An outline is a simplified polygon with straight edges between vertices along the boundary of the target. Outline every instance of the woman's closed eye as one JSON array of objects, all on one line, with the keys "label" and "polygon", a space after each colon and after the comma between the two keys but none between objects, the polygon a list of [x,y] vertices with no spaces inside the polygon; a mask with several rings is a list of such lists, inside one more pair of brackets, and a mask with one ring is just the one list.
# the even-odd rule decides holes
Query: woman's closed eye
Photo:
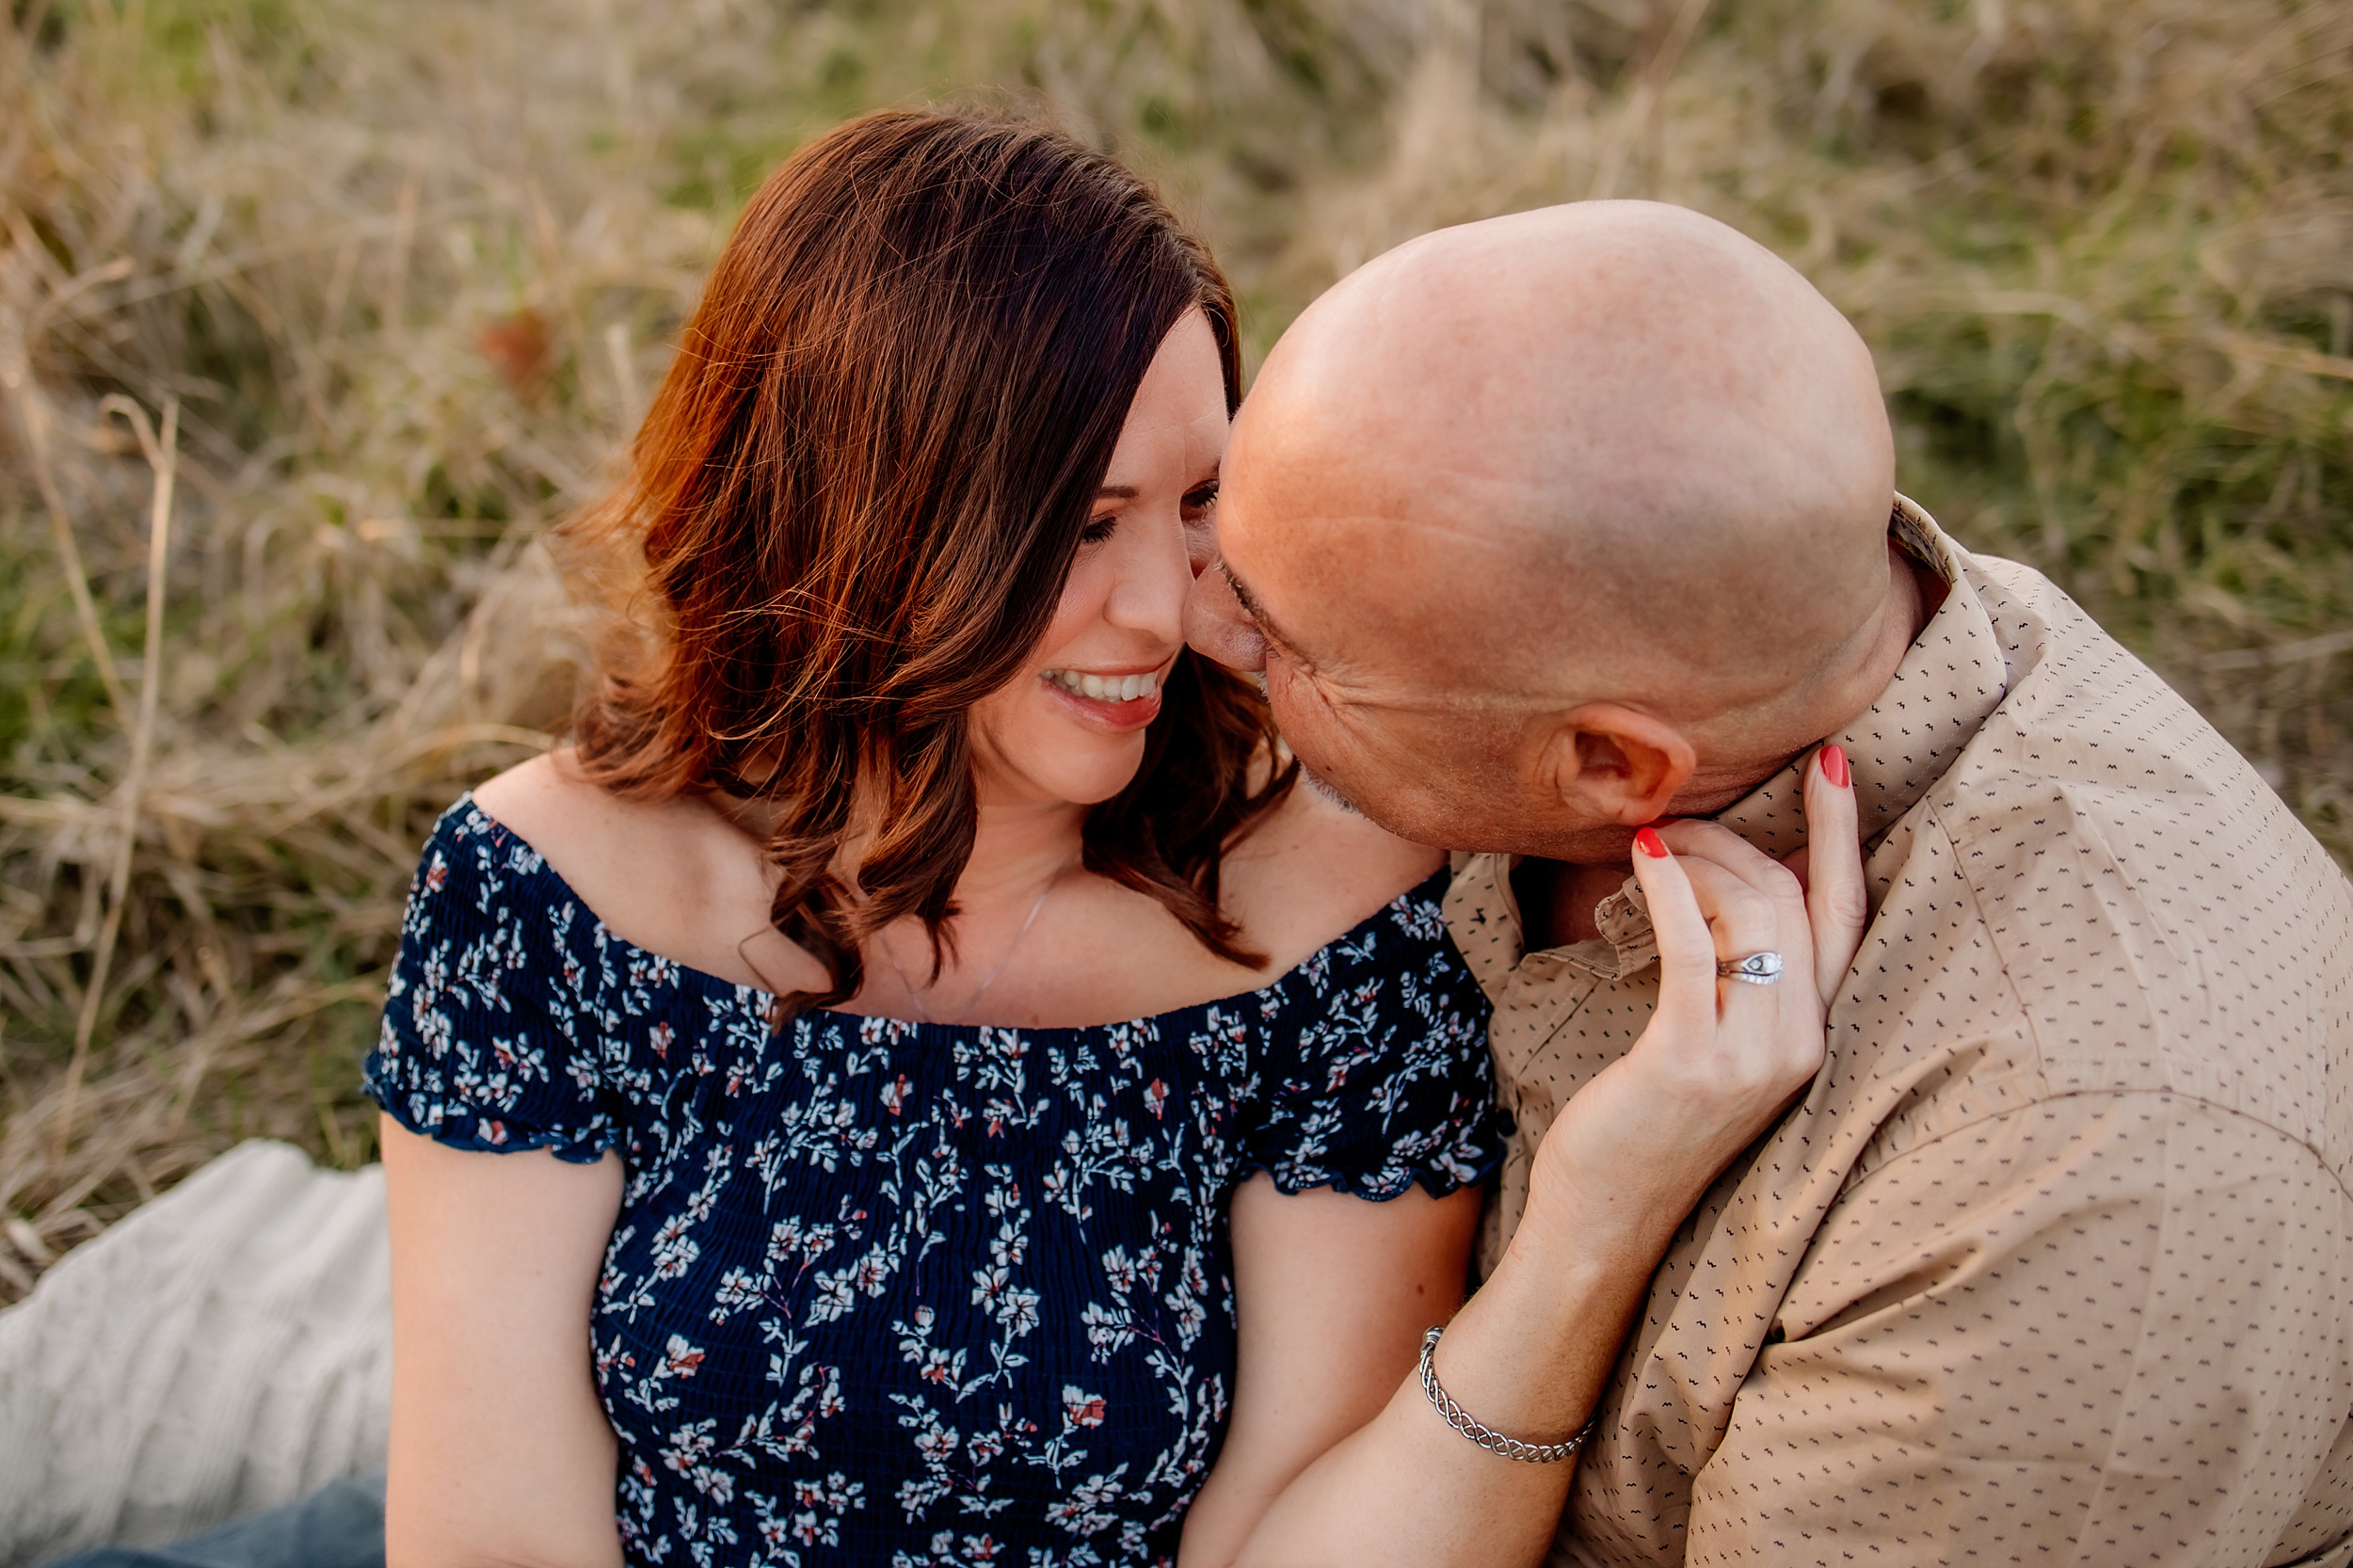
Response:
[{"label": "woman's closed eye", "polygon": [[[1181,521],[1189,530],[1204,528],[1209,525],[1219,489],[1219,481],[1212,479],[1186,492],[1180,502]],[[1113,536],[1119,524],[1121,514],[1115,512],[1092,517],[1081,529],[1080,540],[1083,545],[1101,543]]]}]

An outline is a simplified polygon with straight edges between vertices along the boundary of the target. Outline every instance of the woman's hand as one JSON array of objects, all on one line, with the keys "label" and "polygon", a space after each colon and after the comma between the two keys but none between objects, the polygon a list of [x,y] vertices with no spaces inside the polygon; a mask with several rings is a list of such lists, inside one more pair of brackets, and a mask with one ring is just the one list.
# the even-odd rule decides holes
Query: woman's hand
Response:
[{"label": "woman's hand", "polygon": [[[1720,824],[1690,820],[1642,832],[1636,844],[1635,873],[1647,901],[1660,952],[1660,994],[1654,1018],[1635,1045],[1571,1099],[1537,1151],[1524,1236],[1532,1224],[1588,1248],[1597,1242],[1654,1253],[1661,1249],[1713,1179],[1811,1083],[1825,1058],[1825,1014],[1853,960],[1867,914],[1850,773],[1839,748],[1827,745],[1807,764],[1804,795],[1809,841],[1798,871],[1774,861]],[[1719,976],[1717,965],[1759,952],[1779,953],[1785,972],[1772,985]]]},{"label": "woman's hand", "polygon": [[[1802,878],[1715,824],[1685,822],[1657,831],[1635,858],[1662,951],[1661,996],[1655,1019],[1631,1049],[1574,1096],[1539,1148],[1527,1212],[1495,1272],[1446,1328],[1433,1363],[1447,1393],[1490,1426],[1532,1443],[1563,1441],[1586,1424],[1667,1244],[1709,1185],[1812,1080],[1825,1057],[1824,1011],[1850,966],[1866,916],[1854,806],[1844,758],[1828,746],[1807,767],[1805,803],[1811,843]],[[1405,1379],[1380,1416],[1322,1455],[1274,1499],[1236,1560],[1243,1568],[1398,1564],[1517,1568],[1541,1562],[1552,1543],[1576,1464],[1514,1464],[1467,1441],[1434,1412],[1415,1377]],[[1717,978],[1716,964],[1759,952],[1781,953],[1785,977],[1769,986]]]}]

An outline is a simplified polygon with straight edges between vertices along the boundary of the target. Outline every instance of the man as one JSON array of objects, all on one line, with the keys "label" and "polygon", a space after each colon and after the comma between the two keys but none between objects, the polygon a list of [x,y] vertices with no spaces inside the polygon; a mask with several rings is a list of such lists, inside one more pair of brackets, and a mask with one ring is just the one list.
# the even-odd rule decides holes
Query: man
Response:
[{"label": "man", "polygon": [[1641,1034],[1657,993],[1646,913],[1626,881],[1631,837],[1654,818],[1707,816],[1774,856],[1797,848],[1801,760],[1827,739],[1850,760],[1874,912],[1830,1016],[1829,1061],[1806,1096],[1715,1183],[1667,1253],[1606,1387],[1553,1555],[1576,1562],[2353,1564],[2353,904],[2345,878],[2246,764],[2177,696],[2035,571],[1961,551],[1895,488],[1893,444],[1867,350],[1829,304],[1770,253],[1697,214],[1648,203],[1600,201],[1431,234],[1361,269],[1309,310],[1273,353],[1237,424],[1219,507],[1220,552],[1190,611],[1196,648],[1264,677],[1276,717],[1316,785],[1412,839],[1460,846],[1449,917],[1497,1005],[1492,1042],[1516,1134],[1481,1248],[1492,1267],[1522,1216],[1531,1153],[1566,1102]]}]

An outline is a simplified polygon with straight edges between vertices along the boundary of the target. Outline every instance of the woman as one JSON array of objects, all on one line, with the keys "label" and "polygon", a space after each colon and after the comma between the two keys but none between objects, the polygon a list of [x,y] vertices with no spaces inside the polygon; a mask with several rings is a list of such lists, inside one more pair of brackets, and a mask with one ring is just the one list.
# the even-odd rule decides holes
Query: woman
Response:
[{"label": "woman", "polygon": [[[1443,934],[1441,859],[1292,786],[1254,692],[1182,650],[1180,604],[1209,552],[1219,456],[1240,386],[1232,298],[1207,256],[1139,183],[1103,156],[1021,124],[905,112],[855,121],[797,153],[753,200],[721,259],[615,498],[581,532],[641,631],[611,651],[570,747],[497,777],[443,817],[419,868],[371,1082],[386,1112],[397,1349],[387,1550],[407,1563],[1230,1563],[1337,1539],[1368,1476],[1498,1464],[1429,1507],[1433,1556],[1481,1561],[1481,1508],[1557,1505],[1568,1466],[1513,1466],[1439,1425],[1411,1378],[1424,1333],[1458,1307],[1480,1180],[1496,1158],[1481,996]],[[1735,1028],[1709,1002],[1707,911],[1658,840],[1642,874],[1680,991],[1656,1033],[1695,1087],[1657,1118],[1673,1179],[1646,1185],[1643,1239],[1673,1221],[1820,1060],[1818,1004]],[[1609,1202],[1611,1129],[1568,1115],[1541,1160],[1560,1192]],[[1607,1363],[1647,1240],[1608,1249],[1583,1328],[1578,1361]],[[1489,1351],[1535,1274],[1586,1275],[1524,1263],[1463,1315],[1465,1343]],[[1561,1198],[1533,1206],[1522,1253],[1605,1210]],[[1773,945],[1811,965],[1803,907]]]},{"label": "woman", "polygon": [[1209,545],[1220,453],[1241,387],[1232,299],[1210,262],[1141,184],[1112,162],[1039,129],[953,117],[891,113],[850,124],[798,153],[747,207],[638,440],[631,475],[577,543],[643,572],[619,585],[647,630],[614,652],[571,747],[497,777],[444,816],[422,861],[371,1082],[383,1106],[395,1255],[396,1384],[387,1541],[393,1561],[1137,1561],[1173,1557],[1182,1519],[1241,1521],[1388,1398],[1425,1328],[1458,1302],[1481,1177],[1497,1158],[1481,996],[1441,930],[1441,858],[1294,791],[1252,688],[1182,653],[1180,605]]}]

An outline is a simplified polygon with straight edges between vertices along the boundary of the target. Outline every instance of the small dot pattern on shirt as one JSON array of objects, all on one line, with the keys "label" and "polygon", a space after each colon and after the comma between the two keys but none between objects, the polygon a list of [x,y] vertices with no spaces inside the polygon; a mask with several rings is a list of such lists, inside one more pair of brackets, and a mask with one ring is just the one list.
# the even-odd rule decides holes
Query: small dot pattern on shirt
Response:
[{"label": "small dot pattern on shirt", "polygon": [[[1666,1256],[1604,1397],[1553,1560],[1587,1564],[2076,1563],[2353,1566],[2353,890],[2316,842],[2198,714],[2043,578],[2017,564],[1963,554],[1907,501],[1890,531],[1952,586],[1875,706],[1843,731],[1864,819],[1875,918],[1831,1016],[1831,1058],[1804,1100],[1706,1195]],[[1610,939],[1525,954],[1505,856],[1462,856],[1447,907],[1459,944],[1491,994],[1500,1093],[1519,1124],[1480,1248],[1492,1265],[1525,1208],[1529,1158],[1564,1101],[1639,1036],[1657,1003],[1656,969],[1617,908]],[[1803,843],[1797,764],[1718,818],[1771,854]]]}]

